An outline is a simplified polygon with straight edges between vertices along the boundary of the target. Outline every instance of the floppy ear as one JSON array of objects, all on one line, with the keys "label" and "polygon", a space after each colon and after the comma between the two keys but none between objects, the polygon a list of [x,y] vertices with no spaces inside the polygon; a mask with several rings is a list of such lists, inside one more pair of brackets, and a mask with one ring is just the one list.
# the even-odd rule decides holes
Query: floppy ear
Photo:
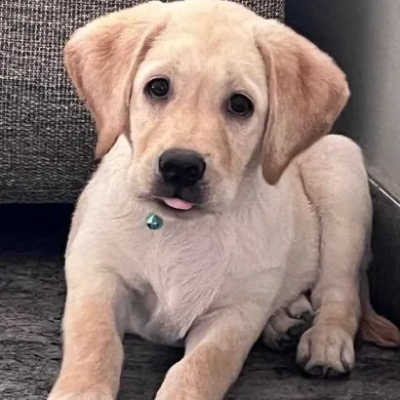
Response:
[{"label": "floppy ear", "polygon": [[113,13],[97,19],[75,32],[67,43],[64,49],[64,60],[66,68],[79,96],[85,103],[95,121],[98,138],[96,149],[96,156],[101,157],[110,149],[119,135],[128,129],[128,111],[131,86],[136,72],[147,51],[151,46],[151,42],[164,27],[166,19],[165,5],[157,0],[136,7]]},{"label": "floppy ear", "polygon": [[269,112],[263,147],[263,174],[266,181],[270,184],[275,184],[293,157],[294,157],[323,135],[329,132],[334,122],[346,104],[350,93],[344,73],[340,70],[330,57],[307,40],[279,22],[272,20],[261,22],[258,27],[256,35],[257,45],[265,61],[268,76],[269,106]]}]

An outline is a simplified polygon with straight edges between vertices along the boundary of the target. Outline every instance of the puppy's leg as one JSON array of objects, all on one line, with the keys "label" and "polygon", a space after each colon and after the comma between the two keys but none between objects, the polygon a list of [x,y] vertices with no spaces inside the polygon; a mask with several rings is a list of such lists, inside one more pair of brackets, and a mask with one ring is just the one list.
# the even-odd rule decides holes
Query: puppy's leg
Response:
[{"label": "puppy's leg", "polygon": [[157,395],[156,400],[221,400],[231,385],[237,378],[242,368],[244,362],[252,346],[259,336],[266,321],[261,309],[243,308],[239,310],[221,310],[211,314],[197,322],[195,326],[188,335],[185,355],[183,359],[172,367],[167,374],[164,382]]},{"label": "puppy's leg", "polygon": [[122,293],[122,287],[113,275],[99,273],[99,276],[94,276],[90,279],[86,276],[84,285],[73,286],[69,285],[63,324],[64,333],[63,358],[61,370],[55,385],[50,393],[49,400],[112,400],[116,398],[123,359],[123,348],[121,340],[123,332],[123,319],[124,315]]},{"label": "puppy's leg", "polygon": [[303,334],[298,347],[297,361],[309,373],[315,375],[339,375],[350,371],[354,364],[354,339],[358,329],[361,311],[359,291],[361,267],[366,247],[368,245],[371,226],[372,209],[367,177],[360,149],[351,140],[335,135],[330,135],[319,141],[302,157],[300,167],[305,191],[316,210],[320,221],[320,275],[311,297],[313,307],[317,312],[312,328]]}]

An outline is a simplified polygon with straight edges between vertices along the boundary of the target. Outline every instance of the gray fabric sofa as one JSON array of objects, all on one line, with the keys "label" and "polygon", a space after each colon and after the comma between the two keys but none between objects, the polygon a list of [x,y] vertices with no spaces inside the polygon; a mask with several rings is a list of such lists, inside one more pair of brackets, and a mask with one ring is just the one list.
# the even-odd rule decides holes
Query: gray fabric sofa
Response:
[{"label": "gray fabric sofa", "polygon": [[[0,203],[74,202],[95,166],[93,154],[94,138],[93,126],[89,116],[77,98],[64,70],[62,60],[62,49],[65,42],[74,30],[100,15],[137,4],[141,0],[0,0]],[[283,18],[284,0],[238,0],[266,18]]]}]

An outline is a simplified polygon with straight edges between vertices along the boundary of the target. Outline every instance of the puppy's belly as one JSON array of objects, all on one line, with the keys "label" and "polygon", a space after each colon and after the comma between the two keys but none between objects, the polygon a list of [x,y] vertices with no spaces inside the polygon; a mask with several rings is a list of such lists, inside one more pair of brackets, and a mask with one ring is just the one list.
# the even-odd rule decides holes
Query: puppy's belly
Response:
[{"label": "puppy's belly", "polygon": [[183,341],[186,332],[182,332],[181,328],[173,322],[171,316],[160,307],[160,308],[151,313],[144,314],[140,311],[136,309],[130,317],[129,327],[128,332],[135,334],[151,342],[173,346],[183,346]]},{"label": "puppy's belly", "polygon": [[300,262],[296,265],[298,268],[291,267],[286,274],[284,282],[283,282],[278,295],[274,304],[273,313],[278,310],[284,307],[287,307],[301,295],[314,286],[318,278],[319,271],[317,259],[316,261],[309,259],[309,264],[304,264]]},{"label": "puppy's belly", "polygon": [[149,284],[145,291],[137,292],[135,291],[132,297],[130,305],[130,312],[128,327],[128,332],[139,335],[145,339],[152,342],[174,346],[179,346],[183,345],[183,340],[189,328],[189,323],[183,323],[179,320],[168,310],[168,306],[157,295]]},{"label": "puppy's belly", "polygon": [[[211,267],[196,275],[192,282],[186,275],[177,273],[172,275],[167,285],[160,286],[158,282],[147,283],[139,290],[132,291],[132,295],[130,303],[129,332],[134,333],[152,342],[180,346],[196,318],[204,314],[213,304],[221,287],[221,276],[213,276]],[[190,266],[182,265],[181,269],[189,272]]]},{"label": "puppy's belly", "polygon": [[315,213],[304,213],[297,218],[299,222],[295,238],[289,251],[286,258],[286,264],[285,275],[277,298],[275,304],[274,311],[280,308],[289,306],[297,297],[313,287],[317,282],[319,274],[320,241],[319,224]]},{"label": "puppy's belly", "polygon": [[[198,292],[192,296],[183,294],[179,300],[182,305],[173,308],[163,299],[159,297],[149,285],[144,293],[135,292],[130,300],[131,312],[129,317],[128,332],[136,334],[152,342],[174,346],[183,346],[185,338],[195,319],[202,315],[215,306],[219,306],[218,298],[222,293],[226,302],[234,306],[236,301],[240,303],[240,299],[254,294],[255,301],[264,296],[265,301],[265,311],[266,321],[276,310],[287,306],[305,291],[312,287],[317,278],[318,270],[316,263],[304,264],[300,262],[299,269],[290,275],[285,274],[285,279],[277,277],[275,287],[271,288],[271,282],[275,280],[268,273],[257,276],[257,283],[248,281],[248,289],[243,281],[241,287],[237,285],[224,285],[217,294],[211,293],[217,290],[207,289],[204,293]],[[235,293],[231,298],[228,293]]]},{"label": "puppy's belly", "polygon": [[[282,268],[268,268],[250,277],[243,276],[233,280],[229,275],[214,276],[209,285],[200,278],[196,287],[185,287],[184,283],[178,284],[167,292],[157,293],[150,284],[141,290],[133,292],[130,304],[131,308],[128,331],[153,342],[175,346],[181,346],[195,319],[204,314],[215,307],[234,307],[240,304],[243,298],[253,297],[255,302],[264,304],[266,321],[277,309],[287,306],[306,290],[312,287],[317,278],[318,272],[318,251],[307,251],[303,258],[297,260],[296,264]],[[205,276],[211,276],[209,271]],[[223,304],[220,297],[224,297]]]}]

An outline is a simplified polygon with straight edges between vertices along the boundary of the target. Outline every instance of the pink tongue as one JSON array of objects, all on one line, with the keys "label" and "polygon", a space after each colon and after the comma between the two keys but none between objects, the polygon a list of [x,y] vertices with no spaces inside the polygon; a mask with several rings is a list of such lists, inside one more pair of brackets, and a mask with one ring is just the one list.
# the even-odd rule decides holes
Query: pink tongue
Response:
[{"label": "pink tongue", "polygon": [[192,208],[193,206],[194,205],[190,203],[177,198],[164,198],[163,200],[169,207],[180,210],[188,210]]}]

